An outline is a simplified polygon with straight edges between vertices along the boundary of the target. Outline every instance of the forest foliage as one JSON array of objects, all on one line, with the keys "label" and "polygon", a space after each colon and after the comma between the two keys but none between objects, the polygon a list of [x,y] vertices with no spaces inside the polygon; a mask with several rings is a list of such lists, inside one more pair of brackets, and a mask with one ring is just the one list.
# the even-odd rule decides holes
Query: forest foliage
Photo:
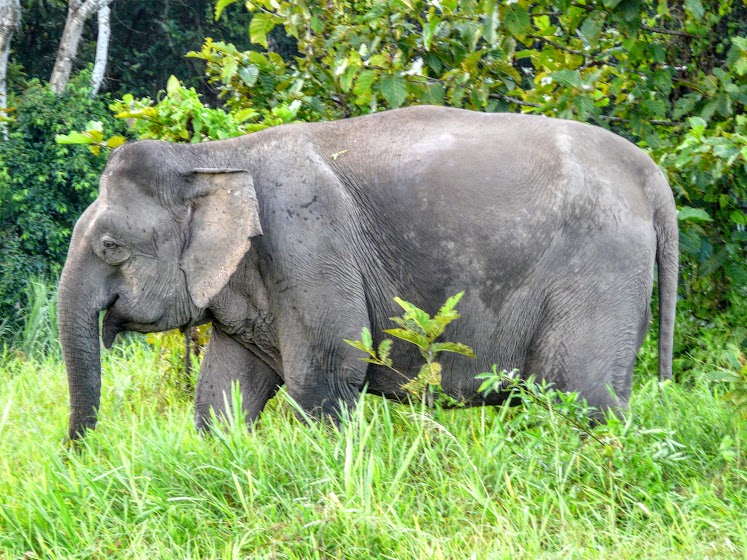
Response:
[{"label": "forest foliage", "polygon": [[[229,137],[288,122],[338,119],[411,104],[433,103],[484,111],[513,111],[580,120],[613,130],[647,150],[667,174],[680,210],[683,304],[692,314],[706,319],[744,295],[747,278],[747,116],[747,5],[741,0],[696,0],[643,2],[639,0],[557,0],[497,2],[486,0],[416,0],[300,2],[264,0],[246,2],[246,11],[233,0],[218,0],[214,15],[221,26],[183,59],[204,68],[201,84],[187,66],[164,75],[173,59],[148,58],[147,76],[161,76],[163,93],[142,97],[149,88],[137,83],[137,71],[127,75],[129,93],[120,87],[114,101],[96,100],[97,110],[81,105],[80,118],[49,129],[62,134],[87,130],[84,122],[102,121],[105,139],[123,130],[99,109],[108,104],[115,115],[130,124],[127,135],[190,142]],[[67,192],[86,192],[66,205],[71,211],[54,217],[63,238],[95,188],[95,180],[67,177]],[[10,125],[15,138],[0,148],[0,174],[16,175],[10,143],[28,141],[17,137],[23,124],[22,103],[28,92],[17,94],[17,119]],[[41,238],[38,245],[19,249],[34,258],[44,254],[49,274],[58,270],[64,251],[49,251]],[[30,174],[25,189],[36,199],[59,197],[59,189],[38,189]],[[57,146],[52,150],[76,160],[83,157],[77,147]],[[6,236],[19,205],[6,210],[1,229]],[[91,177],[103,165],[101,156],[82,177]],[[236,27],[248,21],[243,38],[236,41]],[[38,160],[41,176],[47,165],[45,156]],[[20,290],[3,295],[6,305]]]}]

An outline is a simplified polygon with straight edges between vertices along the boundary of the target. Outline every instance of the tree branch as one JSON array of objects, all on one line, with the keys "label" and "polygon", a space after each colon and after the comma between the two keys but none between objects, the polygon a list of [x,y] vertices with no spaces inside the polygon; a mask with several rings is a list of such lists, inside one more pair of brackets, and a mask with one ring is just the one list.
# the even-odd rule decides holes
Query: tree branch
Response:
[{"label": "tree branch", "polygon": [[541,108],[540,104],[529,102],[500,93],[493,93],[488,96],[489,98],[494,99],[498,99],[502,100],[518,105],[522,106],[526,106],[536,108]]},{"label": "tree branch", "polygon": [[698,37],[686,32],[669,30],[661,28],[655,27],[650,27],[642,23],[642,29],[650,32],[668,35],[683,37],[694,39]]},{"label": "tree branch", "polygon": [[546,38],[542,36],[533,34],[528,36],[531,38],[542,41],[558,49],[575,55],[580,56],[585,58],[589,56],[587,52],[569,48],[569,47],[560,44]]}]

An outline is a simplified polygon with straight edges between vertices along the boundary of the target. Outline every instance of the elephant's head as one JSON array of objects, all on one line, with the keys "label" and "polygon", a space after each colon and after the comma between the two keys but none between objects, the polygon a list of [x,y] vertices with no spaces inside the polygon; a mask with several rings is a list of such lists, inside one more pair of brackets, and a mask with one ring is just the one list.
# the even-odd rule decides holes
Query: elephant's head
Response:
[{"label": "elephant's head", "polygon": [[210,155],[216,148],[167,144],[162,142],[146,141],[123,146],[113,153],[101,177],[98,199],[84,212],[75,227],[59,288],[59,314],[60,336],[68,376],[70,395],[70,438],[81,438],[86,428],[94,428],[100,399],[99,313],[105,311],[101,336],[106,347],[110,347],[117,333],[126,330],[142,332],[161,331],[184,326],[201,318],[209,302],[226,284],[250,246],[250,238],[261,234],[257,200],[251,176],[246,170],[232,169]]}]

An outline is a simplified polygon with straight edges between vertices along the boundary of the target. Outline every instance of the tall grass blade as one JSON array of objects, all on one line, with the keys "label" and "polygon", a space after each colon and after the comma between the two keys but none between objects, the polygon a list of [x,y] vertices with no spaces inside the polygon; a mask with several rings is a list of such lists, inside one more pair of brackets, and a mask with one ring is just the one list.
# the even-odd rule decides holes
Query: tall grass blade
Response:
[{"label": "tall grass blade", "polygon": [[34,278],[29,281],[23,299],[26,303],[20,312],[22,321],[22,327],[17,339],[16,345],[27,357],[42,358],[50,354],[60,355],[60,349],[58,338],[57,305],[57,286],[42,278]]}]

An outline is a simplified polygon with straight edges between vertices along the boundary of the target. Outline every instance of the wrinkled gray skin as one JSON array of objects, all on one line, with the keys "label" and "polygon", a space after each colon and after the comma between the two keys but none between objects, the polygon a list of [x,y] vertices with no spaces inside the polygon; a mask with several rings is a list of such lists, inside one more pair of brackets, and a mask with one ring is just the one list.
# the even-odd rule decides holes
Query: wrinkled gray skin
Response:
[{"label": "wrinkled gray skin", "polygon": [[[458,320],[445,332],[445,339],[471,344],[479,359],[450,354],[444,358],[443,389],[470,404],[500,402],[504,395],[481,399],[474,376],[492,365],[544,378],[560,389],[576,391],[600,409],[626,406],[634,361],[648,325],[655,262],[660,282],[660,377],[670,377],[678,260],[676,215],[672,194],[657,166],[641,151],[622,138],[590,125],[532,116],[476,113],[449,108],[413,107],[345,121],[283,126],[235,139],[188,146],[146,140],[126,145],[114,151],[101,178],[99,196],[77,222],[59,288],[59,320],[71,398],[70,437],[76,438],[95,425],[100,396],[99,312],[106,309],[101,337],[108,348],[119,331],[151,332],[213,321],[214,331],[197,381],[196,422],[199,428],[209,422],[211,408],[225,415],[225,395],[234,380],[240,383],[247,421],[255,419],[281,384],[308,413],[333,415],[355,403],[360,390],[401,399],[405,380],[390,371],[363,363],[360,352],[342,341],[357,338],[364,325],[376,334],[391,326],[388,318],[401,312],[391,298],[399,296],[433,313],[449,296],[465,289]],[[417,372],[421,357],[402,343],[392,357],[403,371]]]}]

